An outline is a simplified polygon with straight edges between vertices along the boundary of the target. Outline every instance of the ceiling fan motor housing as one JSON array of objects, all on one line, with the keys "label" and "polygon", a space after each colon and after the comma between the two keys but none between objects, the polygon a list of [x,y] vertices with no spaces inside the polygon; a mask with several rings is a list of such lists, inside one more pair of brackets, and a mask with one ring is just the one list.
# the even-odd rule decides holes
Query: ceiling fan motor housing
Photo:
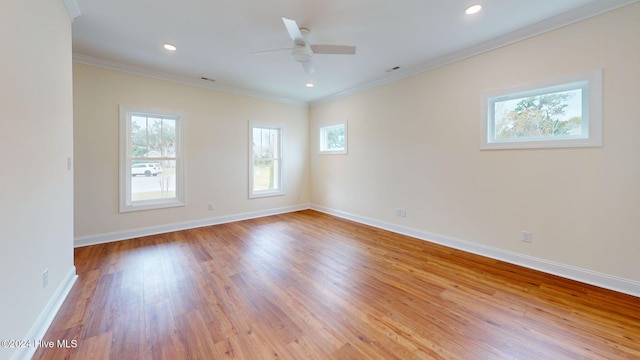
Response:
[{"label": "ceiling fan motor housing", "polygon": [[304,45],[306,46],[296,46],[296,47],[292,49],[292,55],[295,60],[299,62],[306,62],[310,60],[313,54],[313,52],[311,48],[308,43]]}]

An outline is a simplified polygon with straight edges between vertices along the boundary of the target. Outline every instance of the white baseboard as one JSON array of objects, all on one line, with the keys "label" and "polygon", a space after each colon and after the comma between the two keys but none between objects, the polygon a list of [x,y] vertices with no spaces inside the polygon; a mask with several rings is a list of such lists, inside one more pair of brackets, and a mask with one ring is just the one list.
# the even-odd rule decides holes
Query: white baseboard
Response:
[{"label": "white baseboard", "polygon": [[[70,292],[77,278],[75,265],[74,267],[73,265],[60,285],[56,290],[52,297],[28,333],[23,339],[27,339],[32,340],[32,343],[43,339],[48,329],[66,298]],[[26,360],[31,359],[37,349],[36,345],[29,347],[19,347],[16,352],[15,351],[11,357],[12,360]]]},{"label": "white baseboard", "polygon": [[198,220],[161,225],[109,233],[85,236],[77,237],[74,240],[74,247],[80,247],[111,242],[164,233],[226,223],[280,214],[308,209],[311,207],[307,204],[290,206],[264,210],[228,215]]},{"label": "white baseboard", "polygon": [[627,294],[640,297],[640,282],[609,275],[560,263],[550,261],[476,243],[399,225],[325,207],[311,204],[311,209],[349,220],[427,241],[483,256],[570,279]]}]

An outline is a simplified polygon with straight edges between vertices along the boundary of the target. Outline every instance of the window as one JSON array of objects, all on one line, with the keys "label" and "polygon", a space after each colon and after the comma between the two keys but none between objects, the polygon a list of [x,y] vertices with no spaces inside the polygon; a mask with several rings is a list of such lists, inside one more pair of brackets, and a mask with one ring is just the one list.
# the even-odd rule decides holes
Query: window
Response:
[{"label": "window", "polygon": [[283,195],[282,178],[282,128],[278,126],[267,126],[251,124],[250,129],[250,158],[249,162],[250,166],[250,189],[249,193],[250,198],[280,195]]},{"label": "window", "polygon": [[483,118],[481,128],[481,149],[566,147],[602,146],[601,105],[601,89],[602,79],[601,70],[589,73],[574,75],[523,86],[518,88],[487,93],[483,94]]},{"label": "window", "polygon": [[184,205],[183,172],[183,166],[181,146],[181,125],[182,121],[180,116],[124,107],[120,107],[120,208],[121,212],[180,206]]},{"label": "window", "polygon": [[319,141],[321,154],[343,154],[347,153],[347,132],[346,121],[341,123],[335,124],[320,127],[319,133],[320,137]]}]

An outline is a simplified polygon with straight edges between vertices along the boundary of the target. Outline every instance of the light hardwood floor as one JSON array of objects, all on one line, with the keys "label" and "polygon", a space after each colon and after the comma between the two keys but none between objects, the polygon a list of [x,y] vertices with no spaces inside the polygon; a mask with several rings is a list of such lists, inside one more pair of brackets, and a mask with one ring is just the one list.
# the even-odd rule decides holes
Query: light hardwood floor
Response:
[{"label": "light hardwood floor", "polygon": [[44,339],[77,341],[78,347],[39,349],[33,359],[446,359],[640,359],[640,299],[421,241],[309,210],[281,215],[75,249],[78,280]]}]

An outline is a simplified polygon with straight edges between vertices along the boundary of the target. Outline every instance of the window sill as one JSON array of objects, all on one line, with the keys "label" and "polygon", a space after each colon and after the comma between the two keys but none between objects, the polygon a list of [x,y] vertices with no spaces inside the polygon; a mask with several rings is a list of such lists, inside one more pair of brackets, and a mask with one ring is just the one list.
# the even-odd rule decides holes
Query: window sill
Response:
[{"label": "window sill", "polygon": [[175,199],[170,199],[168,200],[160,200],[140,201],[124,206],[119,209],[120,213],[125,213],[130,212],[151,210],[176,207],[181,207],[186,205],[184,201],[180,201]]},{"label": "window sill", "polygon": [[263,191],[251,193],[249,196],[250,199],[259,198],[273,197],[278,196],[282,196],[286,194],[282,191],[277,190],[279,191]]}]

